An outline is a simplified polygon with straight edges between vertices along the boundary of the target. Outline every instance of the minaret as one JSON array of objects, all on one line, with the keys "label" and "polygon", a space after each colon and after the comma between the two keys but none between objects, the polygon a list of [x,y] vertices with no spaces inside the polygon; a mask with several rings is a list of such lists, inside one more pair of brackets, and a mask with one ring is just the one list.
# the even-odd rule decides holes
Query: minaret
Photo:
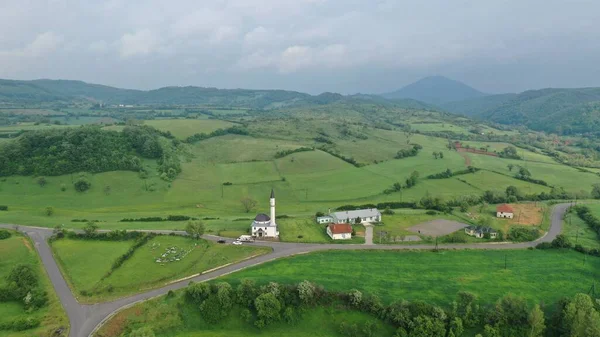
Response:
[{"label": "minaret", "polygon": [[271,225],[274,226],[276,225],[275,220],[275,198],[274,191],[272,188],[270,198],[270,211]]}]

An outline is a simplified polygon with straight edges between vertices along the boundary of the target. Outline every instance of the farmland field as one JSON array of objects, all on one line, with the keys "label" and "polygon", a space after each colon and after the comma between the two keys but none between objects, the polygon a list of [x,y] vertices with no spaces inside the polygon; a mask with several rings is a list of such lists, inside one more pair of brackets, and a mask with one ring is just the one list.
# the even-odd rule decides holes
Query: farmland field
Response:
[{"label": "farmland field", "polygon": [[33,335],[44,334],[62,327],[68,330],[69,324],[67,318],[42,265],[29,239],[11,230],[12,237],[4,240],[0,240],[0,255],[3,257],[0,260],[0,286],[3,286],[5,277],[9,274],[13,267],[20,265],[30,265],[36,272],[40,286],[44,290],[48,293],[49,301],[48,305],[32,312],[27,312],[20,302],[0,302],[0,323],[10,322],[16,319],[31,318],[38,318],[42,321],[40,327],[22,332],[0,330],[0,336],[11,337],[28,337]]},{"label": "farmland field", "polygon": [[[531,303],[538,302],[553,303],[564,296],[572,296],[580,292],[587,292],[600,274],[600,259],[589,257],[584,265],[584,255],[571,251],[512,250],[504,251],[466,251],[418,252],[367,251],[339,251],[319,252],[283,259],[247,269],[225,277],[229,281],[234,282],[245,278],[252,279],[262,284],[270,282],[296,283],[306,279],[336,291],[345,291],[356,288],[367,293],[376,294],[388,302],[401,299],[425,301],[442,305],[449,305],[459,291],[474,292],[485,303],[491,303],[508,292],[524,297]],[[349,278],[360,282],[346,282]]]},{"label": "farmland field", "polygon": [[[203,240],[196,241],[185,237],[175,236],[157,236],[136,250],[132,257],[108,275],[114,261],[128,250],[134,241],[99,241],[64,239],[58,240],[53,243],[53,248],[65,274],[76,294],[84,301],[95,301],[120,297],[163,285],[171,281],[244,259],[249,257],[266,253],[271,250],[260,247],[223,245]],[[94,265],[93,271],[88,267]]]},{"label": "farmland field", "polygon": [[223,129],[231,126],[235,124],[229,122],[218,120],[181,119],[161,119],[159,120],[146,120],[144,123],[162,131],[169,131],[176,137],[180,139],[184,139],[196,133],[209,133],[218,129]]}]

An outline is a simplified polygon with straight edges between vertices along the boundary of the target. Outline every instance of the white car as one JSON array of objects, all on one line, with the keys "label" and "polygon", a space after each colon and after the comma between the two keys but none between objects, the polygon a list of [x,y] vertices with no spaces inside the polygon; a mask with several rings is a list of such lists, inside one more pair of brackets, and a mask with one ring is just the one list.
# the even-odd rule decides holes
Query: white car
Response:
[{"label": "white car", "polygon": [[236,241],[238,240],[234,241],[233,240],[232,244],[237,245],[242,245],[242,242],[240,241]]}]

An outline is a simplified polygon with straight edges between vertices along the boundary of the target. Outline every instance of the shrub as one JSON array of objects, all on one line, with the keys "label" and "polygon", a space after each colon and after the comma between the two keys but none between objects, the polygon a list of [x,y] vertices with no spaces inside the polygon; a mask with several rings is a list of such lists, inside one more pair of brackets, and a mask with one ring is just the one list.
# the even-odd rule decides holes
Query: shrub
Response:
[{"label": "shrub", "polygon": [[7,239],[11,237],[11,233],[6,230],[0,230],[0,240]]},{"label": "shrub", "polygon": [[54,213],[54,208],[52,207],[46,207],[44,211],[45,215],[50,216],[52,216]]},{"label": "shrub", "polygon": [[8,211],[8,206],[4,205],[0,205],[0,211]]},{"label": "shrub", "polygon": [[425,212],[427,213],[425,214],[430,215],[437,215],[437,212],[433,210],[429,210]]},{"label": "shrub", "polygon": [[540,237],[541,233],[538,229],[534,228],[518,227],[513,227],[509,229],[508,237],[511,241],[520,242],[524,242],[533,241]]},{"label": "shrub", "polygon": [[84,192],[91,188],[91,182],[84,177],[80,177],[76,182],[75,180],[74,186],[75,190],[79,192]]},{"label": "shrub", "polygon": [[560,234],[552,241],[551,246],[554,248],[571,248],[572,245],[571,244],[568,238],[564,234]]},{"label": "shrub", "polygon": [[538,249],[542,250],[549,249],[553,248],[551,243],[549,242],[543,242],[538,244],[537,244],[535,248]]}]

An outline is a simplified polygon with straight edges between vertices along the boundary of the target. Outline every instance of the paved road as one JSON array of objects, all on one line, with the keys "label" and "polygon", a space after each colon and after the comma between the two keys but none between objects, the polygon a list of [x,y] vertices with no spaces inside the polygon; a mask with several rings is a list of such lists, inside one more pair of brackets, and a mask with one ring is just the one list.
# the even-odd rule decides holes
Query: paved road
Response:
[{"label": "paved road", "polygon": [[[69,337],[87,337],[102,323],[118,311],[141,301],[165,294],[170,290],[176,290],[186,287],[190,281],[198,282],[212,279],[272,260],[302,253],[323,250],[343,250],[374,249],[381,250],[434,249],[435,245],[371,245],[349,244],[309,244],[256,241],[255,245],[266,246],[273,249],[273,253],[246,260],[214,271],[143,293],[109,302],[90,305],[79,304],[74,297],[63,277],[55,261],[47,240],[53,232],[47,228],[19,226],[19,230],[31,237],[46,269],[54,287],[68,315],[71,327]],[[563,217],[570,204],[559,204],[554,207],[551,218],[551,227],[545,236],[533,242],[517,243],[490,243],[439,245],[439,249],[518,249],[532,247],[541,242],[551,242],[561,231]],[[219,240],[217,236],[207,235],[203,237],[210,240]],[[9,228],[14,228],[16,225],[0,224],[0,227]],[[170,231],[147,231],[161,233],[170,233]]]}]

